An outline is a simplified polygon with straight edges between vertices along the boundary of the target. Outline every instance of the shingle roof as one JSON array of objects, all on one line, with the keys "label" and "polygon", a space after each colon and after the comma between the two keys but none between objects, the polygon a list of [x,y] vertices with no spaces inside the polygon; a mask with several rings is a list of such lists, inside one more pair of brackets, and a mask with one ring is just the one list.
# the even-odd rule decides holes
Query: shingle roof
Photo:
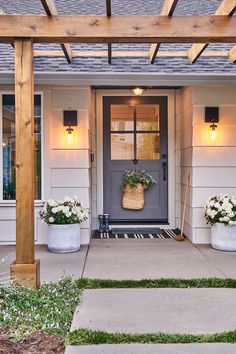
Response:
[{"label": "shingle roof", "polygon": [[[111,65],[107,64],[107,57],[74,57],[72,63],[69,65],[64,57],[53,57],[37,56],[34,60],[35,72],[71,72],[110,73],[114,72],[119,73],[125,72],[150,73],[181,73],[185,74],[189,73],[236,74],[236,65],[229,63],[227,57],[207,57],[201,56],[194,65],[190,63],[186,57],[157,57],[154,64],[149,64],[148,57],[113,57]],[[160,14],[164,0],[112,0],[112,13],[118,15],[133,15],[137,14],[144,15]],[[55,0],[59,14],[105,14],[105,0]],[[179,0],[174,15],[209,14],[213,14],[222,0]],[[45,13],[40,0],[0,0],[0,6],[7,14],[17,13],[26,14],[43,14]],[[10,71],[14,71],[14,50],[10,45],[0,44],[0,72]],[[143,44],[117,44],[112,46],[113,51],[143,51],[147,52],[151,45]],[[100,44],[94,46],[82,44],[84,45],[72,45],[72,49],[81,50],[92,50],[107,51],[107,46]],[[180,45],[166,44],[161,46],[161,50],[185,50],[191,47],[191,45]],[[36,44],[34,49],[60,49],[60,46],[56,44]],[[226,50],[234,45],[212,44],[207,48],[210,50]]]}]

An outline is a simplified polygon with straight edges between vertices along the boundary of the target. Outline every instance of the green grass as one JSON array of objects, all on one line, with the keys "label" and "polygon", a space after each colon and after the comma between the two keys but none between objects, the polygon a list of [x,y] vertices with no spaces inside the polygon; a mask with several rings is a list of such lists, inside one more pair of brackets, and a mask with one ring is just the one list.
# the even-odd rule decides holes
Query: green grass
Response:
[{"label": "green grass", "polygon": [[183,334],[158,333],[142,334],[116,333],[111,333],[103,331],[97,331],[85,329],[79,329],[69,333],[66,340],[67,344],[74,345],[80,345],[113,344],[138,343],[142,344],[146,344],[150,343],[154,344],[163,343],[161,344],[188,343],[236,343],[236,330],[225,332],[213,334],[199,334],[201,335]]},{"label": "green grass", "polygon": [[207,278],[193,279],[159,279],[127,280],[114,280],[104,279],[106,280],[98,279],[88,279],[84,278],[76,281],[79,288],[84,289],[112,288],[236,288],[236,279]]},{"label": "green grass", "polygon": [[110,288],[210,288],[236,288],[236,280],[230,279],[211,278],[207,279],[169,279],[119,280],[81,279],[74,281],[70,278],[65,278],[56,283],[44,284],[41,288],[37,290],[21,287],[0,285],[0,327],[6,327],[10,331],[11,337],[15,340],[19,340],[36,331],[41,331],[61,336],[67,339],[70,344],[125,343],[167,343],[211,342],[236,342],[236,331],[211,335],[201,335],[199,336],[161,333],[151,334],[123,334],[109,333],[98,331],[93,331],[81,329],[68,334],[75,309],[80,301],[81,295],[84,289]]},{"label": "green grass", "polygon": [[80,300],[81,290],[71,278],[65,278],[56,283],[50,283],[42,285],[41,289],[35,290],[28,288],[16,286],[8,286],[0,285],[0,298],[1,302],[0,309],[0,326],[8,328],[13,339],[18,340],[36,331],[41,331],[65,337],[69,330],[75,309]]}]

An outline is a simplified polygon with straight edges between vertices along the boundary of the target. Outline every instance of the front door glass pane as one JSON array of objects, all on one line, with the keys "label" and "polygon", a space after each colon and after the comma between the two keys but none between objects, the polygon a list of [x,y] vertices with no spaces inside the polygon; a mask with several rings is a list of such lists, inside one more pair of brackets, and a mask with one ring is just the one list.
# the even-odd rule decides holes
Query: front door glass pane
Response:
[{"label": "front door glass pane", "polygon": [[137,131],[144,131],[142,130],[149,131],[157,131],[160,129],[159,126],[159,122],[160,108],[158,104],[145,104],[141,105],[137,105],[136,108],[136,123]]},{"label": "front door glass pane", "polygon": [[111,131],[130,131],[134,130],[134,107],[129,105],[117,105],[113,104],[115,105],[111,105],[111,115],[110,113],[111,119]]},{"label": "front door glass pane", "polygon": [[142,160],[159,160],[160,158],[160,137],[159,133],[137,133],[137,159]]},{"label": "front door glass pane", "polygon": [[132,133],[112,133],[111,136],[111,160],[129,160],[134,159],[134,134]]}]

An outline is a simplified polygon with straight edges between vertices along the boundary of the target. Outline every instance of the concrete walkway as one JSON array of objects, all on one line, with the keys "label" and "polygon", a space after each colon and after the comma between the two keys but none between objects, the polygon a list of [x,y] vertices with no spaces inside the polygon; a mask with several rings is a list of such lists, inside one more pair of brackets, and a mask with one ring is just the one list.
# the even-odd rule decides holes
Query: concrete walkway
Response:
[{"label": "concrete walkway", "polygon": [[141,333],[155,333],[159,332],[189,334],[202,334],[206,333],[210,334],[220,332],[229,331],[236,328],[236,316],[232,311],[236,306],[236,289],[213,289],[209,288],[203,289],[183,289],[166,288],[162,289],[102,289],[84,290],[82,300],[75,313],[71,329],[86,328],[94,330],[103,330],[108,332]]},{"label": "concrete walkway", "polygon": [[[87,251],[88,246],[82,246],[79,252],[74,253],[62,254],[58,254],[52,253],[48,251],[46,246],[36,246],[36,259],[40,259],[40,278],[41,284],[45,282],[55,282],[59,280],[62,276],[67,275],[72,275],[73,279],[77,279],[81,277],[83,269],[85,262]],[[10,280],[10,265],[15,259],[15,246],[0,246],[0,273],[3,273],[2,278]],[[1,282],[1,275],[0,280]]]},{"label": "concrete walkway", "polygon": [[85,266],[84,277],[90,278],[115,279],[142,279],[147,278],[151,279],[164,278],[182,278],[221,277],[219,278],[229,277],[236,278],[236,252],[222,252],[214,250],[208,245],[194,246],[190,241],[178,242],[172,239],[126,239],[96,240],[96,239],[91,242],[88,255]]},{"label": "concrete walkway", "polygon": [[216,344],[152,344],[133,344],[111,345],[98,345],[94,346],[90,345],[86,346],[67,346],[65,354],[236,354],[236,344],[226,344],[218,343]]}]

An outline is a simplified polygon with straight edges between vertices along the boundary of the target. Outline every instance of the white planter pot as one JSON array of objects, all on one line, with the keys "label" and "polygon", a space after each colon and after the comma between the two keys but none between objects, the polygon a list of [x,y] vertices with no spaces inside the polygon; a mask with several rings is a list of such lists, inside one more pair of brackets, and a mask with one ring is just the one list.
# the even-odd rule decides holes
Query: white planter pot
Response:
[{"label": "white planter pot", "polygon": [[230,226],[232,225],[225,225],[222,223],[216,223],[213,227],[212,225],[211,234],[211,244],[214,249],[225,251],[236,251],[236,225]]},{"label": "white planter pot", "polygon": [[48,249],[50,252],[59,253],[66,253],[75,252],[79,250],[80,248],[80,224],[70,224],[66,225],[48,225]]}]

